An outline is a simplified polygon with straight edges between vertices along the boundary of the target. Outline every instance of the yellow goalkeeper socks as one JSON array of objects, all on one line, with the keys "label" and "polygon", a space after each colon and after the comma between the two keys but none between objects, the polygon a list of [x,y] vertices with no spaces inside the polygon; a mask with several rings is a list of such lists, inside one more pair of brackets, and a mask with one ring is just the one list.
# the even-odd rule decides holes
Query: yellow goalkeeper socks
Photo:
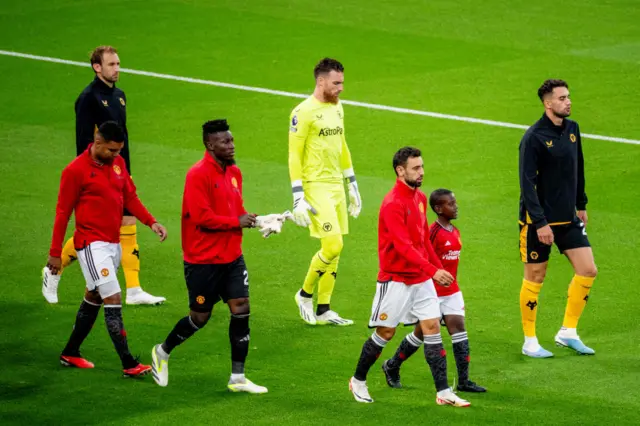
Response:
[{"label": "yellow goalkeeper socks", "polygon": [[321,250],[314,255],[312,259],[306,276],[302,287],[303,291],[311,296],[313,294],[316,284],[320,278],[325,272],[328,266],[329,266],[329,262],[325,261],[321,256]]},{"label": "yellow goalkeeper socks", "polygon": [[63,247],[61,256],[62,268],[63,269],[67,267],[74,261],[77,259],[77,254],[75,249],[73,236],[69,239],[68,239]]},{"label": "yellow goalkeeper socks", "polygon": [[523,279],[520,295],[520,305],[523,329],[525,337],[536,337],[536,320],[538,304],[538,298],[542,287],[542,283],[537,283]]},{"label": "yellow goalkeeper socks", "polygon": [[590,291],[592,287],[595,278],[575,275],[570,284],[568,291],[568,297],[563,324],[563,327],[571,329],[575,329],[582,314],[588,300]]},{"label": "yellow goalkeeper socks", "polygon": [[137,229],[135,224],[133,225],[122,226],[120,229],[120,242],[122,250],[122,265],[125,277],[126,288],[129,289],[140,287],[139,274],[140,268],[139,251],[139,247],[137,243]]},{"label": "yellow goalkeeper socks", "polygon": [[328,265],[324,273],[320,278],[318,288],[318,299],[317,301],[318,305],[329,305],[335,284],[336,279],[337,275],[337,270],[339,259],[339,255]]}]

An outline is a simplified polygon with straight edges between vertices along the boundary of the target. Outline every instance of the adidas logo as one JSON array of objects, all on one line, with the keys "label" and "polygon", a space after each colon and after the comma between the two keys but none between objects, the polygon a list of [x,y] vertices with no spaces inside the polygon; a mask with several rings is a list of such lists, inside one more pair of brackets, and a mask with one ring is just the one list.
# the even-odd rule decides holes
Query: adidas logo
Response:
[{"label": "adidas logo", "polygon": [[447,241],[444,246],[447,247],[445,246],[450,246],[453,245],[449,242],[451,241]]}]

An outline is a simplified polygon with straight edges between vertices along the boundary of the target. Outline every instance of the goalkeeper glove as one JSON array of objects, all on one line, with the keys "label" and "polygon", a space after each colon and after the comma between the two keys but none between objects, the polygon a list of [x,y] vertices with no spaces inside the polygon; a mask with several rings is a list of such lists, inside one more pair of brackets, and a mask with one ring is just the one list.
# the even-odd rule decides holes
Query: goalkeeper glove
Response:
[{"label": "goalkeeper glove", "polygon": [[309,216],[309,212],[315,215],[317,212],[306,200],[304,196],[304,192],[300,181],[295,181],[292,185],[294,203],[293,201],[293,220],[298,226],[307,227],[312,223]]},{"label": "goalkeeper glove", "polygon": [[357,218],[361,212],[362,206],[362,202],[358,187],[353,169],[348,169],[343,172],[344,176],[348,181],[348,187],[349,201],[348,212],[352,217]]},{"label": "goalkeeper glove", "polygon": [[262,216],[256,216],[256,227],[258,227],[264,238],[268,238],[272,234],[276,234],[280,233],[284,224],[285,220],[293,220],[293,215],[288,211],[281,214],[273,214]]}]

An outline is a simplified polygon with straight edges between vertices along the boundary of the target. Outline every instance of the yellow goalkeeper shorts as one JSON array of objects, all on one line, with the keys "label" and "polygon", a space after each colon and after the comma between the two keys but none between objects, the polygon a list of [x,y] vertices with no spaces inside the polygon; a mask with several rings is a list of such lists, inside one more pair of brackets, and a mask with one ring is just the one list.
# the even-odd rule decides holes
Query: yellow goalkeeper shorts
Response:
[{"label": "yellow goalkeeper shorts", "polygon": [[306,201],[317,211],[316,215],[310,213],[311,224],[310,227],[310,236],[317,238],[321,238],[334,235],[343,235],[348,234],[348,219],[347,204],[344,185],[342,184],[313,182],[304,184],[303,187]]}]

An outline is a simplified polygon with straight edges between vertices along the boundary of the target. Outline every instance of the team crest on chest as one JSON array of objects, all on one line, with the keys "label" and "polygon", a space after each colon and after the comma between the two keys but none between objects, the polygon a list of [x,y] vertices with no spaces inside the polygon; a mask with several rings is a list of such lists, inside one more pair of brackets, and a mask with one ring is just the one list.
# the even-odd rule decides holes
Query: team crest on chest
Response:
[{"label": "team crest on chest", "polygon": [[423,203],[421,201],[419,204],[419,209],[420,213],[424,214],[425,210],[425,207]]},{"label": "team crest on chest", "polygon": [[571,133],[570,135],[570,139],[572,143],[575,143],[577,139],[575,134]]},{"label": "team crest on chest", "polygon": [[119,100],[122,106],[125,106],[125,100],[121,97],[120,96]]},{"label": "team crest on chest", "polygon": [[236,178],[234,177],[232,177],[231,181],[232,185],[236,188],[238,188],[238,183]]},{"label": "team crest on chest", "polygon": [[114,165],[113,168],[114,172],[118,175],[120,175],[122,171],[121,172],[121,168],[117,165]]}]

